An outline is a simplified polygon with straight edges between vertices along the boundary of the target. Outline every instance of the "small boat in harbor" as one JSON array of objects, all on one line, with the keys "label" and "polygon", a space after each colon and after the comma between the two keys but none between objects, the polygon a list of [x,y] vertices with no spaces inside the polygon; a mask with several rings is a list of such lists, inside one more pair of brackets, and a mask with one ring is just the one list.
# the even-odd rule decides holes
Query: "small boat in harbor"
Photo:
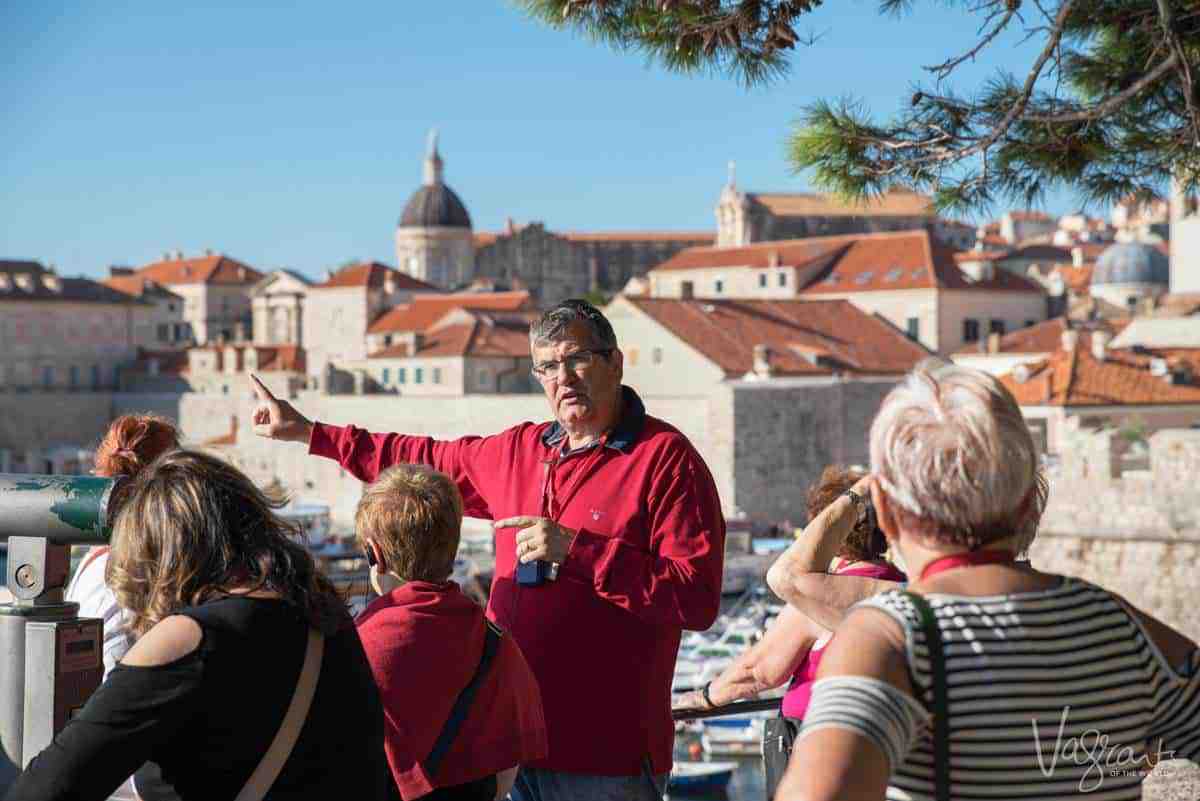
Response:
[{"label": "small boat in harbor", "polygon": [[757,756],[762,754],[763,719],[752,719],[746,725],[738,726],[711,725],[711,721],[703,721],[703,730],[701,736],[701,744],[705,754],[723,756]]},{"label": "small boat in harbor", "polygon": [[729,783],[738,766],[737,762],[676,762],[671,772],[668,782],[668,791],[683,793],[709,792],[724,789]]}]

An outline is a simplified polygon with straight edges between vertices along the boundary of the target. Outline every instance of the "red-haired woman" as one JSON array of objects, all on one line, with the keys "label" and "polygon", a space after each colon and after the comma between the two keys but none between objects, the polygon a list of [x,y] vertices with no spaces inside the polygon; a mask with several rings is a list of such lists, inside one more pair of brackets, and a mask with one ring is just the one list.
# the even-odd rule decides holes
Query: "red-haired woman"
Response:
[{"label": "red-haired woman", "polygon": [[[163,453],[179,448],[179,434],[175,425],[167,419],[152,414],[130,414],[121,416],[113,421],[96,451],[94,475],[106,477],[122,476],[132,478]],[[134,643],[129,628],[129,615],[118,606],[115,596],[105,582],[105,572],[108,559],[109,546],[98,546],[90,549],[68,586],[65,600],[78,603],[80,617],[99,618],[103,620],[104,634],[103,658],[106,676]],[[114,519],[125,499],[123,493],[117,493],[110,501],[110,519]]]}]

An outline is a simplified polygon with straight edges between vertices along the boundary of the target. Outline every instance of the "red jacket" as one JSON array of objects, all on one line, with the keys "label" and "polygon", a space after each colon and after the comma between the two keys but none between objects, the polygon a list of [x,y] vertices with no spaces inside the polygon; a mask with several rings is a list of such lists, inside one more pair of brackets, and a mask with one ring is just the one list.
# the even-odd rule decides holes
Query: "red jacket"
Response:
[{"label": "red jacket", "polygon": [[565,432],[557,423],[522,424],[496,435],[447,441],[315,424],[309,452],[333,458],[364,482],[396,463],[424,463],[450,476],[461,490],[467,515],[491,520],[527,514],[547,517],[578,531],[556,581],[531,588],[515,582],[515,530],[507,529],[495,534],[496,565],[487,614],[515,638],[540,684],[551,754],[532,766],[553,770],[604,775],[637,775],[649,755],[655,774],[670,770],[674,731],[670,715],[670,687],[682,629],[705,630],[716,620],[720,598],[725,526],[714,482],[702,459],[685,437],[669,424],[647,415],[639,396],[626,386],[622,419],[599,445],[564,456]]},{"label": "red jacket", "polygon": [[546,756],[547,741],[540,694],[534,677],[512,637],[505,634],[455,739],[434,776],[427,775],[420,763],[428,757],[457,698],[476,671],[483,651],[485,625],[483,609],[463,594],[456,583],[409,582],[372,602],[357,620],[358,632],[380,692],[385,712],[385,752],[402,799],[414,799],[440,788],[473,781]]}]

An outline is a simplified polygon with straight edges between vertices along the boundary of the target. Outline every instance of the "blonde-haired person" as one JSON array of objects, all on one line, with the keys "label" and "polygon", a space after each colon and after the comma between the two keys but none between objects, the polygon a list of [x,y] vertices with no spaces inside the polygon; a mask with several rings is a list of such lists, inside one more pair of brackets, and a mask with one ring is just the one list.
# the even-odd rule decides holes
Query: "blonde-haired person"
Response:
[{"label": "blonde-haired person", "polygon": [[[872,495],[881,528],[908,567],[912,590],[924,602],[894,590],[861,603],[847,615],[823,657],[805,722],[777,800],[930,799],[941,797],[1049,799],[1101,797],[1114,801],[1139,799],[1141,775],[1158,754],[1194,759],[1200,755],[1200,651],[1193,642],[1106,591],[1078,579],[1047,574],[1013,564],[1032,507],[1038,503],[1038,453],[1014,398],[993,376],[931,359],[921,365],[887,396],[870,429]],[[945,674],[945,704],[936,703],[932,668],[936,662]],[[930,607],[936,638],[926,638],[922,603]],[[935,757],[935,732],[944,732],[945,756]],[[935,661],[930,648],[941,642],[943,655]]]},{"label": "blonde-haired person", "polygon": [[[84,707],[9,789],[9,801],[58,801],[106,798],[126,776],[137,770],[139,794],[147,801],[176,796],[184,801],[233,801],[263,760],[289,709],[313,628],[325,636],[313,699],[293,747],[266,795],[268,801],[341,797],[374,801],[386,798],[387,768],[383,753],[383,722],[378,693],[358,635],[341,599],[297,538],[295,528],[274,514],[280,503],[268,498],[234,466],[206,454],[179,450],[165,454],[134,477],[113,534],[107,579],[123,608],[129,611],[136,643]],[[148,761],[157,765],[168,788],[158,787]]]},{"label": "blonde-haired person", "polygon": [[[169,420],[153,414],[126,414],[114,419],[96,450],[93,473],[98,476],[131,479],[162,454],[180,447],[179,429]],[[90,548],[72,577],[65,595],[65,601],[78,603],[80,617],[98,618],[103,621],[103,658],[106,677],[133,644],[134,639],[128,627],[129,615],[118,606],[115,595],[104,581],[110,546],[95,546]],[[114,519],[128,494],[123,485],[110,501],[109,514]]]},{"label": "blonde-haired person", "polygon": [[[358,629],[383,700],[385,719],[385,749],[398,795],[405,801],[491,801],[507,797],[519,765],[547,756],[546,732],[538,686],[517,644],[489,625],[482,608],[464,594],[451,578],[462,525],[462,501],[456,485],[446,476],[423,466],[399,465],[386,470],[365,490],[356,510],[356,535],[369,560],[371,583],[379,595],[358,618]],[[448,724],[460,696],[467,685],[475,684],[474,696],[464,702],[457,723]],[[480,668],[489,635],[493,650]],[[438,741],[447,743],[437,757],[431,756]]]}]

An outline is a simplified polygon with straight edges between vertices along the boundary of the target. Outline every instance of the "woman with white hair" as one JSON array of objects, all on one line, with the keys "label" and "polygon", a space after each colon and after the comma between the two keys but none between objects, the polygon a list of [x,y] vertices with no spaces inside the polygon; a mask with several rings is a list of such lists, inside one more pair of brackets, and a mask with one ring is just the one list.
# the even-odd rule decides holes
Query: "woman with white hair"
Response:
[{"label": "woman with white hair", "polygon": [[793,756],[776,798],[788,801],[834,799],[1056,799],[1075,796],[1107,800],[1140,799],[1140,781],[1157,759],[1200,757],[1200,651],[1193,642],[1109,592],[1078,579],[1047,574],[1013,565],[1031,504],[1037,503],[1037,451],[1015,401],[999,382],[985,373],[932,360],[919,365],[885,400],[870,430],[872,495],[880,526],[913,580],[908,592],[890,591],[854,606],[827,647]]}]

